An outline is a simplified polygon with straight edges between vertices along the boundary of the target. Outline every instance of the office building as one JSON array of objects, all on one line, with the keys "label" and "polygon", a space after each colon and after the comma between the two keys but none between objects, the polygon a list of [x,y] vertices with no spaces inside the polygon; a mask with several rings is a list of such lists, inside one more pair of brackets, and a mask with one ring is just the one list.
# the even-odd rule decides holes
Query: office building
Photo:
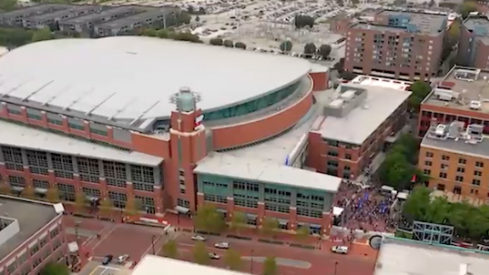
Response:
[{"label": "office building", "polygon": [[31,44],[11,51],[0,59],[0,74],[3,81],[0,87],[0,129],[0,174],[12,187],[57,188],[63,201],[74,202],[77,192],[83,192],[91,202],[108,197],[116,208],[123,209],[129,199],[139,199],[141,211],[152,217],[161,217],[166,210],[187,214],[195,211],[203,201],[214,202],[222,212],[238,210],[249,216],[249,223],[260,223],[264,216],[280,217],[283,228],[292,229],[308,225],[314,233],[329,233],[332,200],[340,183],[340,178],[299,169],[304,165],[308,145],[307,132],[321,109],[313,98],[313,90],[324,88],[324,82],[314,86],[313,79],[324,80],[325,70],[313,70],[307,60],[278,55],[269,55],[205,45],[152,38],[127,36],[96,39],[62,39]]},{"label": "office building", "polygon": [[10,197],[0,196],[0,275],[6,275],[10,274],[23,275],[38,274],[46,263],[61,261],[68,254],[66,239],[63,227],[62,218],[62,213],[57,213],[52,204],[40,202],[27,201]]},{"label": "office building", "polygon": [[427,80],[436,75],[439,66],[448,16],[447,13],[425,13],[410,11],[399,11],[383,10],[374,15],[374,22],[359,22],[349,26],[347,34],[345,69],[351,72],[362,74],[406,80]]},{"label": "office building", "polygon": [[79,6],[73,6],[67,9],[52,12],[39,15],[33,16],[23,19],[23,27],[31,29],[40,29],[46,27],[50,27],[52,31],[60,30],[58,25],[61,21],[85,15],[99,12],[102,10],[102,6],[89,6],[81,5]]},{"label": "office building", "polygon": [[457,64],[465,66],[483,69],[489,69],[489,19],[485,16],[479,16],[473,17],[471,16],[461,23],[460,34],[460,41],[458,47]]},{"label": "office building", "polygon": [[483,125],[483,134],[489,134],[489,122],[487,100],[489,97],[489,72],[481,69],[472,68],[454,67],[442,80],[434,84],[432,91],[424,100],[421,105],[418,126],[418,133],[419,137],[424,137],[433,121],[440,123],[448,124],[454,121],[463,121],[465,126],[472,124],[478,124]]},{"label": "office building", "polygon": [[25,27],[24,20],[32,17],[59,11],[67,10],[73,6],[66,4],[42,4],[40,5],[36,5],[8,12],[0,13],[0,25],[4,26],[17,27]]},{"label": "office building", "polygon": [[412,83],[366,76],[359,76],[349,83],[340,85],[336,90],[334,99],[324,109],[323,114],[318,117],[312,127],[308,138],[309,142],[307,162],[307,166],[315,169],[316,171],[348,179],[355,179],[362,174],[365,169],[369,167],[376,155],[383,150],[385,142],[393,142],[397,137],[398,131],[404,127],[407,117],[407,100],[411,92],[407,91]]}]

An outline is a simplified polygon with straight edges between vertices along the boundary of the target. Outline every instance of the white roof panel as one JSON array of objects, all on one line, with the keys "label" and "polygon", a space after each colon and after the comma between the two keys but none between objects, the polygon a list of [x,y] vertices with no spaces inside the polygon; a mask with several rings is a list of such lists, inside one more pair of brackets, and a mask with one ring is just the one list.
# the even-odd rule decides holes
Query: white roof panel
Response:
[{"label": "white roof panel", "polygon": [[[256,98],[297,81],[309,72],[311,65],[307,60],[279,55],[272,55],[200,44],[145,37],[131,37],[127,36],[96,39],[63,39],[34,43],[15,49],[0,59],[0,94],[4,94],[23,83],[11,96],[22,97],[30,94],[47,83],[53,83],[31,96],[30,100],[44,102],[51,99],[50,105],[63,108],[71,104],[70,109],[86,112],[93,109],[93,114],[110,117],[117,113],[117,118],[137,118],[152,105],[157,104],[142,118],[159,117],[168,117],[175,107],[169,98],[183,87],[188,87],[201,95],[200,107],[205,111],[219,109],[238,104]],[[141,99],[135,104],[128,104],[136,99]]]},{"label": "white roof panel", "polygon": [[264,161],[259,159],[245,158],[240,158],[224,153],[211,153],[206,158],[199,162],[194,171],[196,173],[210,174],[234,178],[249,179],[274,184],[281,184],[295,187],[322,190],[335,193],[338,189],[342,179],[337,177],[292,167]]},{"label": "white roof panel", "polygon": [[162,162],[163,158],[153,156],[136,152],[129,152],[107,147],[86,141],[79,140],[49,132],[0,120],[0,145],[26,148],[26,149],[46,151],[55,153],[82,156],[90,158],[97,158],[107,160],[118,161],[140,165],[155,166]]},{"label": "white roof panel", "polygon": [[337,117],[329,116],[325,118],[319,129],[315,131],[320,133],[323,138],[345,142],[360,145],[410,96],[411,92],[395,89],[376,86],[357,85],[348,83],[343,85],[366,89],[367,91],[367,97],[364,103],[350,111],[345,117]]},{"label": "white roof panel", "polygon": [[132,272],[132,275],[159,275],[164,274],[171,275],[177,273],[187,275],[193,274],[206,275],[245,275],[245,273],[238,272],[220,268],[206,266],[184,261],[178,260],[152,255],[146,255],[141,260]]}]

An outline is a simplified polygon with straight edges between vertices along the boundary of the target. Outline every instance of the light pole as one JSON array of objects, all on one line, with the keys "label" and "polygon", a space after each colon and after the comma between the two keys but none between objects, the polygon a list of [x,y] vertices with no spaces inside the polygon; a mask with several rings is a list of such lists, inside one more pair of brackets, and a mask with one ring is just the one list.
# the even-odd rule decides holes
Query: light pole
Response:
[{"label": "light pole", "polygon": [[156,255],[155,248],[155,240],[156,236],[154,235],[152,235],[151,239],[152,249],[153,255]]},{"label": "light pole", "polygon": [[250,255],[250,273],[253,274],[253,254],[254,250],[252,248]]},{"label": "light pole", "polygon": [[337,267],[338,263],[336,260],[334,267],[334,275],[337,275]]}]

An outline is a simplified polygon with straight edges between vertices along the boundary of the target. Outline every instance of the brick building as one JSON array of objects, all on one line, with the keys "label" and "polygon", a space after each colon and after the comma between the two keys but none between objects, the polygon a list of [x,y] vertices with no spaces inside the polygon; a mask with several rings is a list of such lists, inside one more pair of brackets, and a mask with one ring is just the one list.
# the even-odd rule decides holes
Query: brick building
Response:
[{"label": "brick building", "polygon": [[465,20],[461,26],[460,31],[460,41],[458,46],[457,63],[458,64],[470,67],[485,69],[489,68],[489,19],[484,16],[482,17],[470,17]]},{"label": "brick building", "polygon": [[406,123],[407,99],[411,93],[407,91],[411,83],[365,76],[359,76],[349,83],[340,85],[335,92],[336,98],[325,107],[322,115],[318,117],[309,134],[309,143],[307,161],[307,166],[315,169],[316,171],[348,179],[355,179],[362,174],[365,168],[369,167],[376,155],[383,150],[386,141],[391,142],[395,139],[397,133]]},{"label": "brick building", "polygon": [[23,275],[38,274],[47,262],[56,262],[64,259],[68,252],[65,234],[64,232],[61,213],[56,213],[53,205],[45,203],[40,203],[15,199],[8,197],[0,196],[0,275]]},{"label": "brick building", "polygon": [[447,26],[448,15],[444,13],[430,14],[414,12],[384,10],[375,14],[373,22],[360,22],[350,25],[347,35],[345,66],[345,70],[356,73],[407,80],[428,80],[437,73],[441,56],[444,36]]}]

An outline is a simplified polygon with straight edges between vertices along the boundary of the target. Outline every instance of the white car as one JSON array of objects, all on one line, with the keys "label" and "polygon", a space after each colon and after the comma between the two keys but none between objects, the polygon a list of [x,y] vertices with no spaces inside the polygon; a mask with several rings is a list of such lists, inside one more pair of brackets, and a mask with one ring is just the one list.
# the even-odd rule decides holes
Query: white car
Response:
[{"label": "white car", "polygon": [[331,249],[331,250],[333,253],[342,254],[347,254],[348,252],[348,247],[346,246],[333,246]]},{"label": "white car", "polygon": [[215,246],[215,248],[222,249],[228,249],[229,247],[229,243],[227,242],[219,242],[221,243],[216,243]]},{"label": "white car", "polygon": [[123,255],[118,256],[117,260],[119,264],[121,264],[125,263],[125,262],[129,257],[129,255],[125,254]]},{"label": "white car", "polygon": [[220,256],[215,253],[209,253],[209,256],[211,259],[218,260],[220,259]]},{"label": "white car", "polygon": [[195,235],[190,239],[197,241],[206,241],[206,238],[203,237],[199,235]]}]

